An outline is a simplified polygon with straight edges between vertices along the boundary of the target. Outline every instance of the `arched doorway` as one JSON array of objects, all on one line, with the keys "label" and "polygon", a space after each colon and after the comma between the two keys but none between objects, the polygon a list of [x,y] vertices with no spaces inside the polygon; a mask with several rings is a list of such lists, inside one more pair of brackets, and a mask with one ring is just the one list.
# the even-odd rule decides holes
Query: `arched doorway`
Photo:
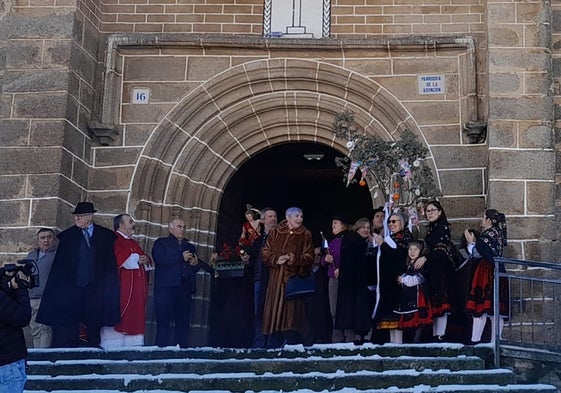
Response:
[{"label": "arched doorway", "polygon": [[[332,131],[333,118],[344,110],[352,111],[359,126],[368,134],[377,135],[386,140],[397,140],[405,128],[424,138],[422,132],[405,106],[390,92],[377,82],[346,69],[317,61],[288,59],[273,59],[248,62],[234,67],[189,92],[176,107],[167,113],[152,133],[139,157],[133,176],[127,205],[152,239],[166,233],[165,223],[172,217],[182,217],[188,222],[188,237],[197,244],[205,257],[217,243],[219,215],[229,215],[238,221],[235,228],[240,229],[243,218],[243,208],[249,200],[238,200],[238,211],[226,212],[221,207],[226,189],[235,185],[234,179],[246,164],[250,165],[256,157],[286,145],[296,146],[302,143],[311,143],[341,152],[347,151],[346,141],[335,137]],[[340,178],[334,182],[344,188],[343,174],[339,173]],[[311,222],[308,214],[304,221]],[[312,180],[306,178],[306,185]]]},{"label": "arched doorway", "polygon": [[[187,236],[197,246],[200,257],[206,258],[222,240],[234,241],[240,232],[245,204],[250,203],[258,207],[267,203],[275,206],[281,217],[286,206],[296,205],[304,208],[305,222],[317,239],[321,225],[328,234],[331,214],[347,208],[351,209],[350,215],[356,218],[367,213],[372,204],[367,187],[361,189],[355,184],[345,187],[342,174],[331,159],[325,158],[309,169],[302,161],[303,147],[321,149],[326,155],[344,154],[347,150],[345,140],[335,137],[332,130],[333,118],[344,110],[352,111],[358,124],[367,134],[378,135],[385,140],[398,140],[405,128],[424,138],[422,131],[409,111],[391,92],[375,81],[343,68],[317,61],[296,59],[272,59],[253,61],[235,66],[189,92],[156,126],[139,157],[133,173],[127,204],[138,224],[138,232],[145,234],[145,248],[149,249],[155,238],[167,235],[167,224],[173,217],[182,217],[188,225]],[[208,330],[207,325],[210,279],[199,284],[191,320],[193,343],[206,343]],[[273,195],[278,198],[285,194],[284,199],[269,199]]]},{"label": "arched doorway", "polygon": [[[320,230],[330,237],[331,231],[331,217],[337,213],[344,213],[353,220],[368,215],[372,207],[371,194],[367,187],[361,187],[355,181],[347,187],[344,181],[344,174],[335,161],[335,157],[342,157],[342,153],[326,145],[309,142],[293,142],[276,145],[264,150],[244,163],[232,177],[225,188],[219,210],[216,237],[216,246],[219,251],[224,243],[235,245],[240,235],[247,203],[257,208],[271,207],[277,210],[279,221],[283,219],[286,208],[293,206],[301,207],[304,212],[304,225],[312,232],[315,245],[319,246],[321,242]],[[254,332],[253,325],[253,269],[251,264],[244,269],[244,275],[233,277],[222,274],[213,281],[213,297],[210,309],[210,326],[209,345],[220,347],[251,347]]]},{"label": "arched doorway", "polygon": [[336,213],[344,213],[353,220],[368,215],[372,207],[371,195],[367,187],[361,187],[356,182],[346,186],[342,169],[336,166],[335,157],[342,157],[341,153],[323,144],[307,142],[284,143],[267,149],[245,162],[231,179],[224,191],[219,210],[217,230],[217,246],[227,242],[235,242],[240,235],[246,203],[250,204],[259,209],[271,207],[277,210],[279,221],[284,217],[284,211],[291,206],[301,207],[304,212],[304,225],[312,231],[315,243],[319,245],[321,229],[327,236],[330,232],[331,216]]}]

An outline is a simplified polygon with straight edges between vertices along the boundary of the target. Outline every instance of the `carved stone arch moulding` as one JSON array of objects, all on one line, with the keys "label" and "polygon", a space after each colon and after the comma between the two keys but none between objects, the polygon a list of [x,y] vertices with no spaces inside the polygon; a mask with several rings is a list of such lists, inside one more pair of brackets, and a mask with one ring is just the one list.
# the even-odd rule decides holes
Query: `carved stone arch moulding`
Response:
[{"label": "carved stone arch moulding", "polygon": [[277,144],[301,141],[322,143],[342,152],[348,151],[344,141],[335,138],[332,132],[333,118],[344,110],[352,111],[359,126],[368,134],[376,134],[387,140],[398,139],[403,129],[409,129],[424,140],[419,128],[410,114],[398,100],[378,83],[346,69],[321,62],[295,59],[275,59],[250,62],[236,66],[203,84],[186,95],[160,122],[147,142],[136,166],[129,198],[129,211],[141,210],[143,219],[153,224],[152,236],[158,236],[165,228],[165,223],[174,216],[183,217],[194,232],[188,236],[199,245],[213,245],[219,207],[223,192],[229,180],[240,166],[254,155]]}]

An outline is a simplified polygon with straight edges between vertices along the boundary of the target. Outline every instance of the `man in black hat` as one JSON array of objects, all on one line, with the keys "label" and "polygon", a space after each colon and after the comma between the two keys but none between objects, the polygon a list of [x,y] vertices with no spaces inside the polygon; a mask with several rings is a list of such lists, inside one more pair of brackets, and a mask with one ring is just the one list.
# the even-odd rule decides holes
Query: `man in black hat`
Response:
[{"label": "man in black hat", "polygon": [[87,345],[91,347],[99,347],[101,326],[114,326],[120,320],[119,297],[119,285],[117,267],[113,250],[113,244],[116,238],[114,232],[93,222],[95,210],[92,202],[79,202],[73,212],[75,225],[58,234],[59,244],[37,316],[37,321],[53,327],[52,347],[79,347],[80,325],[86,326]]}]

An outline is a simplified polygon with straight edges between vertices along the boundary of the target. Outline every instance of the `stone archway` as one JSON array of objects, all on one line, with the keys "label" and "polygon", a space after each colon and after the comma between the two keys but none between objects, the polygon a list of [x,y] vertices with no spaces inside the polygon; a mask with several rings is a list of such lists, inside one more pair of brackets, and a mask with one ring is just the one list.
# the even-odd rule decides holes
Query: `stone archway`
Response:
[{"label": "stone archway", "polygon": [[334,116],[345,109],[354,112],[356,120],[366,133],[377,134],[385,139],[398,139],[401,132],[407,128],[423,138],[415,121],[401,103],[379,84],[347,69],[316,61],[293,59],[272,59],[245,63],[230,69],[190,92],[157,126],[147,143],[136,167],[127,208],[148,225],[145,232],[152,238],[159,236],[172,216],[184,217],[191,229],[188,236],[203,249],[213,246],[219,205],[222,193],[230,178],[243,163],[257,153],[276,144],[299,141],[322,143],[342,152],[347,151],[342,141],[336,140],[331,131]]}]

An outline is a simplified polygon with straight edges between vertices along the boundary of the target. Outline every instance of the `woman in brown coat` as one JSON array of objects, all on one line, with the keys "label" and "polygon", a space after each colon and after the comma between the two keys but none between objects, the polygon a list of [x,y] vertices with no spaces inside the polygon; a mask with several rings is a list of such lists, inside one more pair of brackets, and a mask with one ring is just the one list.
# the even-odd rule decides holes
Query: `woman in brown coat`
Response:
[{"label": "woman in brown coat", "polygon": [[289,277],[297,275],[304,276],[311,274],[314,254],[311,232],[303,226],[303,214],[301,208],[293,207],[286,210],[286,218],[270,231],[263,249],[263,261],[269,268],[269,279],[266,296],[263,320],[263,334],[271,336],[273,345],[285,343],[294,344],[302,342],[302,336],[305,332],[307,327],[306,313],[307,299],[299,298],[285,300],[285,287]]}]

